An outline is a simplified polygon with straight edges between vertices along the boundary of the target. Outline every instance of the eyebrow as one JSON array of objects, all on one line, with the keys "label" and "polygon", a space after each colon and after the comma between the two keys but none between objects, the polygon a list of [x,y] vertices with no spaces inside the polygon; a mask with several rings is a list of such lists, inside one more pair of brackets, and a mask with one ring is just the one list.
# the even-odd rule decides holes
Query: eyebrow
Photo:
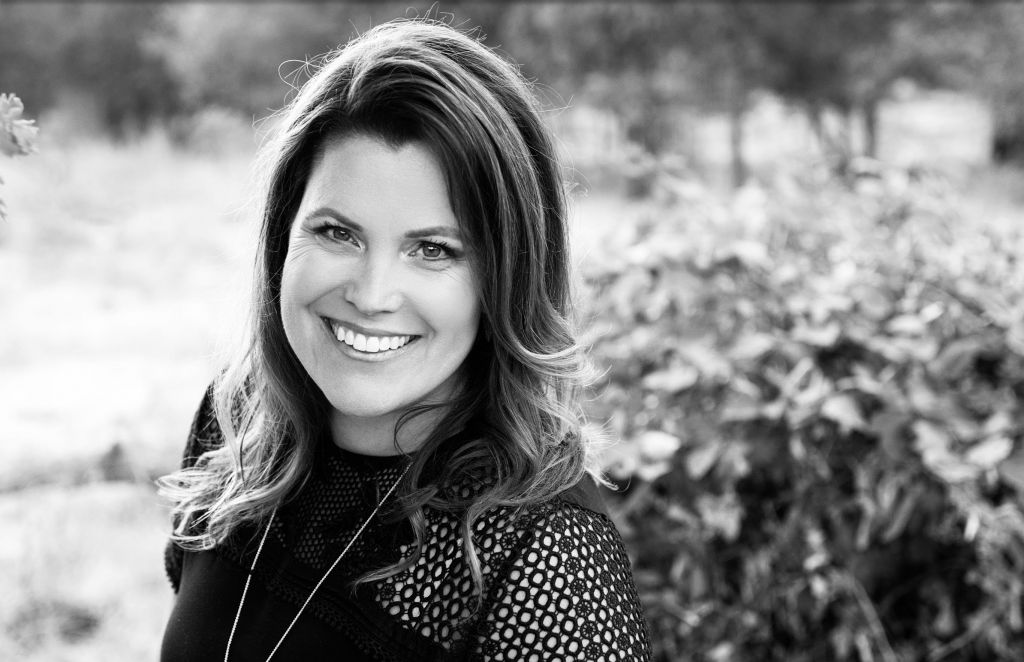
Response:
[{"label": "eyebrow", "polygon": [[[432,226],[408,231],[405,236],[409,238],[420,238],[432,236],[442,236],[458,240],[461,240],[461,234],[458,228],[451,226],[443,225],[445,226]],[[329,207],[320,207],[307,214],[305,218],[308,219],[318,216],[327,216],[347,225],[358,232],[365,232],[365,229],[359,224],[343,214]]]}]

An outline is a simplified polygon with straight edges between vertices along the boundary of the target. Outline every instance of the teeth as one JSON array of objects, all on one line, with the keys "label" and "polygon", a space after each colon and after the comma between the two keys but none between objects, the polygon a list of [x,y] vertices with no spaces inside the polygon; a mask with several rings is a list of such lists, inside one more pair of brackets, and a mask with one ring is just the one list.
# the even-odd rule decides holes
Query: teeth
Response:
[{"label": "teeth", "polygon": [[357,350],[369,353],[374,353],[393,350],[403,346],[409,342],[412,336],[368,336],[356,333],[340,325],[335,325],[335,335],[338,341],[343,342]]}]

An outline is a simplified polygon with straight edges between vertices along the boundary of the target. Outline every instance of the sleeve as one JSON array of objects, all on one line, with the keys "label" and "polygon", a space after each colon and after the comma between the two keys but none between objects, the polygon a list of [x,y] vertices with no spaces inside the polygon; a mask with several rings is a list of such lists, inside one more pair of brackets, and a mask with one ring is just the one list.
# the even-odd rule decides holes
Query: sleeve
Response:
[{"label": "sleeve", "polygon": [[[216,419],[213,403],[213,389],[212,384],[207,390],[193,418],[183,455],[181,463],[182,468],[191,467],[205,451],[214,447],[220,443],[221,435],[219,426]],[[184,550],[169,539],[164,550],[164,563],[167,576],[175,593],[177,593],[180,583]]]},{"label": "sleeve", "polygon": [[586,660],[596,662],[620,662],[647,661],[651,658],[650,638],[622,540],[608,516],[568,503],[563,504],[539,521],[508,568],[486,607],[477,637],[473,659],[482,661],[519,660],[534,662],[560,660]]}]

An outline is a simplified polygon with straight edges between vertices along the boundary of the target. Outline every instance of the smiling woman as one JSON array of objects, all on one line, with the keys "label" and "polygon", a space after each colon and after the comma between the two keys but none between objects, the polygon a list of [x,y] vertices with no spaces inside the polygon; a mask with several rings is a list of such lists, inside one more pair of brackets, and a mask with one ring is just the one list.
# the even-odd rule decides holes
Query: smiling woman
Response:
[{"label": "smiling woman", "polygon": [[175,525],[165,560],[177,598],[164,638],[162,660],[642,660],[650,658],[648,636],[622,543],[599,499],[591,440],[584,434],[578,399],[586,362],[574,336],[563,181],[552,143],[530,90],[516,68],[464,34],[440,23],[419,20],[390,23],[371,30],[329,57],[294,99],[267,154],[270,163],[249,338],[204,397],[193,423],[182,469],[159,482],[174,505]]},{"label": "smiling woman", "polygon": [[371,455],[392,455],[415,450],[425,439],[424,432],[443,413],[443,406],[400,429],[396,424],[401,413],[418,404],[442,404],[455,395],[463,379],[459,372],[475,341],[480,320],[480,292],[461,243],[458,223],[449,203],[444,174],[426,146],[416,142],[393,148],[376,138],[355,134],[329,140],[318,154],[290,234],[281,287],[281,310],[286,337],[300,362],[331,405],[329,413],[333,442],[344,449]]}]

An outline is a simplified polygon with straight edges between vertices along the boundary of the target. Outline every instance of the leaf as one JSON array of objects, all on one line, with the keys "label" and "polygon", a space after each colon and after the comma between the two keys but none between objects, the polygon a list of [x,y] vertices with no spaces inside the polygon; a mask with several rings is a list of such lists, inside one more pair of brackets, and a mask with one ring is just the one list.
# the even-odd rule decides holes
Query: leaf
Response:
[{"label": "leaf", "polygon": [[742,507],[734,493],[727,493],[721,496],[701,495],[695,503],[703,524],[729,542],[735,540],[739,533],[743,511]]},{"label": "leaf", "polygon": [[930,422],[922,420],[917,420],[911,425],[915,436],[915,447],[926,462],[928,457],[936,457],[947,454],[950,444],[950,437],[944,429]]},{"label": "leaf", "polygon": [[677,393],[685,390],[696,384],[700,377],[699,371],[694,367],[683,364],[678,364],[668,368],[648,374],[642,379],[642,386],[649,389],[671,393]]},{"label": "leaf", "polygon": [[634,474],[641,479],[648,482],[652,482],[663,475],[669,472],[671,465],[667,460],[662,462],[647,463],[641,464]]},{"label": "leaf", "polygon": [[776,345],[778,341],[771,335],[764,333],[748,333],[741,336],[728,352],[730,357],[734,360],[743,361],[756,360],[773,349]]},{"label": "leaf", "polygon": [[983,433],[986,435],[993,435],[1006,432],[1013,426],[1013,421],[1012,414],[1006,409],[1000,409],[991,415],[985,422],[983,426]]},{"label": "leaf", "polygon": [[771,264],[766,246],[762,243],[749,240],[740,240],[732,243],[723,253],[723,257],[728,256],[734,256],[745,266],[749,268],[770,268]]},{"label": "leaf", "polygon": [[841,328],[838,322],[833,321],[823,326],[815,326],[815,327],[804,325],[798,326],[793,330],[792,335],[793,339],[806,344],[822,348],[829,348],[835,346],[841,334]]},{"label": "leaf", "polygon": [[35,149],[35,141],[38,128],[34,126],[34,121],[20,118],[24,108],[22,101],[16,95],[10,94],[0,94],[0,152],[8,156],[25,155],[32,153]]},{"label": "leaf", "polygon": [[866,430],[868,426],[862,415],[855,399],[847,394],[835,394],[827,398],[822,405],[820,411],[821,416],[837,423],[843,432],[849,432],[853,430]]},{"label": "leaf", "polygon": [[688,473],[692,479],[699,480],[705,476],[714,465],[720,455],[722,450],[720,441],[716,440],[712,441],[693,449],[686,455],[685,464]]},{"label": "leaf", "polygon": [[872,416],[870,424],[871,431],[878,436],[880,445],[884,452],[892,459],[900,460],[906,457],[908,450],[905,444],[907,424],[910,420],[907,414],[898,410],[886,408]]},{"label": "leaf", "polygon": [[939,415],[943,412],[942,402],[931,386],[919,372],[915,371],[907,381],[906,388],[908,397],[913,408],[922,413]]},{"label": "leaf", "polygon": [[676,349],[680,355],[690,364],[695,367],[704,378],[715,381],[727,381],[732,377],[733,371],[731,363],[726,359],[711,345],[711,340],[685,343]]},{"label": "leaf", "polygon": [[658,462],[670,459],[682,445],[682,440],[678,437],[659,430],[646,430],[635,439],[634,443],[638,446],[641,457],[645,460]]},{"label": "leaf", "polygon": [[1019,493],[1024,493],[1024,449],[1020,449],[1014,452],[999,465],[999,474],[1008,482],[1013,485]]},{"label": "leaf", "polygon": [[1007,347],[1018,355],[1024,355],[1024,321],[1016,320],[1008,329],[1006,333],[1005,339]]},{"label": "leaf", "polygon": [[916,512],[918,503],[924,491],[923,487],[918,485],[910,489],[900,502],[891,519],[888,525],[881,535],[882,542],[886,543],[890,542],[902,534],[910,520],[911,516]]},{"label": "leaf", "polygon": [[719,407],[718,419],[723,423],[753,421],[762,417],[762,400],[749,393],[730,390]]},{"label": "leaf", "polygon": [[870,320],[881,320],[890,314],[892,307],[891,297],[888,292],[876,286],[869,284],[855,284],[851,292],[857,303],[857,307],[862,316]]},{"label": "leaf", "polygon": [[928,466],[935,474],[948,483],[955,484],[966,482],[976,479],[980,472],[979,468],[970,464],[956,460],[950,456],[939,458]]},{"label": "leaf", "polygon": [[958,339],[951,342],[943,348],[933,365],[934,372],[947,378],[957,378],[969,371],[977,355],[987,349],[989,342],[983,335],[973,335],[968,337]]},{"label": "leaf", "polygon": [[1012,453],[1014,445],[1011,439],[1003,435],[999,435],[987,438],[971,447],[963,456],[966,461],[976,466],[987,469],[996,467]]},{"label": "leaf", "polygon": [[963,460],[950,452],[951,436],[942,428],[928,421],[919,420],[914,422],[912,426],[916,439],[915,445],[926,467],[940,478],[948,483],[955,484],[975,479],[980,471],[979,467]]},{"label": "leaf", "polygon": [[723,448],[717,463],[719,475],[733,479],[737,479],[742,478],[749,474],[751,469],[748,457],[750,453],[750,448],[747,444],[742,442],[732,441]]},{"label": "leaf", "polygon": [[919,336],[923,334],[927,331],[927,326],[917,315],[909,314],[905,314],[892,318],[886,325],[886,330],[890,333],[909,336]]}]

